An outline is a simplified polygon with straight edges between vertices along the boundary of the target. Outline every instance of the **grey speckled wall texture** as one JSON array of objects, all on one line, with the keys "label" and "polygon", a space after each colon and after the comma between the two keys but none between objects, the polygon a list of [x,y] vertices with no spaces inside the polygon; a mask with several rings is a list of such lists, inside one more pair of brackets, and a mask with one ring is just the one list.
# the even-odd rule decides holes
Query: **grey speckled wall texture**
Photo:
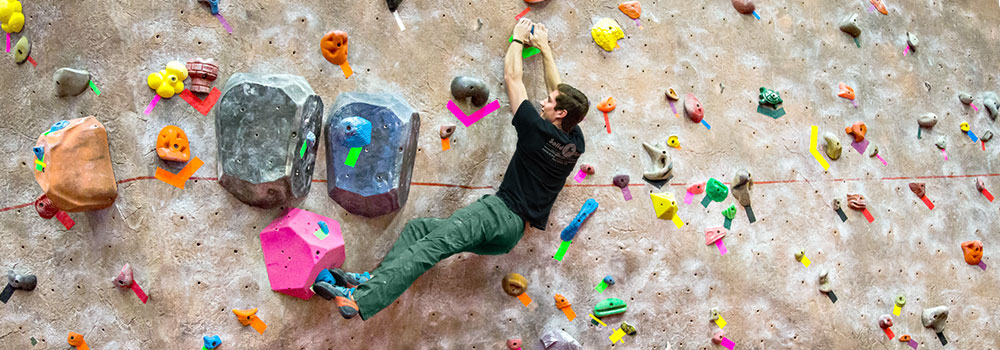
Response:
[{"label": "grey speckled wall texture", "polygon": [[[13,37],[29,36],[37,66],[0,61],[0,132],[5,135],[0,226],[0,266],[38,275],[38,290],[18,293],[0,309],[0,349],[65,349],[67,331],[82,333],[93,349],[196,349],[203,335],[220,334],[224,349],[500,349],[507,338],[522,337],[532,349],[543,330],[564,329],[590,349],[609,349],[611,329],[589,324],[586,313],[607,296],[626,300],[629,311],[605,321],[613,327],[626,320],[639,330],[614,349],[714,349],[709,311],[717,307],[727,322],[726,335],[740,349],[902,349],[907,345],[886,338],[876,323],[900,293],[908,298],[892,330],[909,335],[924,349],[998,349],[997,203],[987,201],[974,187],[977,176],[995,193],[1000,191],[996,160],[1000,147],[987,141],[985,151],[958,130],[964,120],[977,135],[996,128],[978,98],[997,87],[1000,6],[995,1],[886,0],[888,15],[868,11],[868,1],[757,1],[759,19],[738,13],[728,1],[643,1],[642,31],[610,1],[552,0],[533,6],[527,17],[548,25],[563,80],[582,89],[594,104],[611,95],[618,100],[609,135],[596,108],[582,124],[589,146],[580,160],[597,168],[581,185],[569,178],[544,231],[532,229],[509,255],[498,256],[457,255],[437,264],[394,304],[369,321],[340,319],[333,304],[316,298],[307,302],[270,291],[257,234],[282,210],[251,208],[220,188],[213,114],[205,117],[177,98],[162,101],[149,116],[142,112],[153,95],[144,78],[170,61],[212,57],[220,63],[219,88],[236,72],[303,75],[328,107],[341,92],[396,92],[422,115],[410,199],[399,212],[371,219],[348,214],[317,183],[298,207],[340,220],[347,246],[347,270],[374,269],[409,218],[446,215],[497,188],[516,142],[502,82],[502,56],[516,15],[526,7],[522,0],[404,1],[398,11],[407,31],[400,31],[383,1],[269,0],[221,1],[221,12],[235,29],[231,35],[196,1],[24,1],[25,29]],[[58,120],[94,115],[107,127],[119,195],[112,208],[72,215],[78,225],[71,230],[40,218],[28,205],[41,192],[32,175],[32,148],[39,133]],[[742,168],[757,182],[751,197],[758,222],[750,225],[740,208],[725,240],[729,253],[724,256],[703,241],[705,229],[722,224],[721,210],[736,202],[732,197],[708,207],[681,203],[682,228],[656,218],[648,194],[667,190],[682,198],[687,187],[713,177],[727,182]],[[458,127],[449,151],[441,151],[438,128],[456,122],[446,107],[451,79],[458,75],[476,76],[486,81],[503,108],[468,128]],[[178,125],[190,134],[193,155],[206,162],[183,191],[149,178],[159,165],[152,142],[163,125]],[[682,149],[670,149],[674,178],[660,191],[638,179],[651,165],[640,143],[661,141],[678,134]],[[56,97],[52,74],[62,66],[89,70],[104,94]],[[333,28],[350,33],[350,80],[319,54],[319,39]],[[559,244],[558,234],[589,197],[601,203],[560,263],[551,258]],[[843,156],[824,171],[808,151],[811,124],[845,142]],[[699,97],[712,130],[673,115],[663,93],[669,87]],[[605,52],[592,42],[589,28],[604,16],[618,20],[626,34],[617,51]],[[887,165],[849,148],[843,129],[862,120]],[[530,310],[502,292],[499,281],[509,271],[526,275],[537,307]],[[921,309],[942,305],[949,307],[945,348],[920,321]],[[761,85],[780,91],[787,114],[776,120],[755,112]],[[873,224],[851,209],[842,223],[829,202],[850,193],[865,195]],[[151,299],[142,305],[130,291],[113,289],[111,280],[127,262]],[[270,328],[262,335],[240,326],[230,310],[255,307]],[[524,63],[530,99],[544,99],[541,62],[535,56]],[[983,240],[987,270],[965,264],[960,243]],[[631,175],[633,200],[625,201],[610,180],[616,174]],[[858,14],[860,48],[837,25],[851,14]],[[553,305],[556,292],[566,296],[580,316],[572,323]],[[818,273],[828,268],[837,303],[818,292]],[[917,117],[929,112],[939,115],[939,125],[917,137]],[[906,186],[921,181],[936,206],[931,212]],[[839,81],[856,89],[858,108],[837,95]],[[313,179],[326,180],[325,147],[320,147]],[[919,35],[920,48],[903,56],[907,31]],[[974,93],[979,112],[958,102],[959,90]],[[619,282],[599,295],[593,288],[608,273]],[[948,140],[947,162],[933,144],[940,136]],[[805,268],[792,255],[802,249],[813,263]]]}]

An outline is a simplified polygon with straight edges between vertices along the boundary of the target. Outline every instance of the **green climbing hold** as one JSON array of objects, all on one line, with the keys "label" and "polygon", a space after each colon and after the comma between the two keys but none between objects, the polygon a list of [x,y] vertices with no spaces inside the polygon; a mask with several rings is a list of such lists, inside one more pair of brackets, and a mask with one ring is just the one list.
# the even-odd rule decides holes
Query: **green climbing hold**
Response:
[{"label": "green climbing hold", "polygon": [[613,298],[609,298],[604,300],[597,304],[594,308],[594,315],[597,317],[601,317],[618,314],[624,313],[627,309],[627,304],[621,299]]},{"label": "green climbing hold", "polygon": [[722,211],[723,217],[724,215],[727,219],[732,220],[735,216],[736,212],[736,208],[734,204],[731,204],[729,207]]},{"label": "green climbing hold", "polygon": [[774,106],[780,105],[783,101],[780,96],[779,92],[769,89],[765,87],[760,87],[759,100],[759,104],[764,104]]},{"label": "green climbing hold", "polygon": [[706,196],[716,202],[721,202],[727,198],[729,191],[728,187],[718,180],[711,177],[707,183],[706,190]]}]

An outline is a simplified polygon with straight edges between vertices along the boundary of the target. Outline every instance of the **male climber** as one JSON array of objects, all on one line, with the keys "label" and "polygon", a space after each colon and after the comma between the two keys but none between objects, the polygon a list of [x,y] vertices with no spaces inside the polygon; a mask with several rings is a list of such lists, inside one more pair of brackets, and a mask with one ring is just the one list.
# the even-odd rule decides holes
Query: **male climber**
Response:
[{"label": "male climber", "polygon": [[[327,299],[334,299],[342,316],[349,319],[360,313],[362,319],[368,319],[392,303],[420,276],[441,260],[460,252],[493,255],[507,254],[519,242],[528,225],[545,231],[550,209],[585,147],[582,131],[578,125],[589,109],[589,102],[586,96],[575,88],[561,82],[549,44],[546,27],[522,18],[514,27],[513,40],[504,57],[504,76],[513,117],[512,122],[518,137],[516,148],[496,195],[486,195],[464,208],[458,210],[447,219],[431,218],[413,219],[406,224],[398,239],[377,268],[370,274],[347,273],[339,269],[324,271],[313,286],[314,292]],[[538,48],[542,55],[547,98],[541,101],[541,114],[529,103],[522,79],[522,51],[527,44]]]}]

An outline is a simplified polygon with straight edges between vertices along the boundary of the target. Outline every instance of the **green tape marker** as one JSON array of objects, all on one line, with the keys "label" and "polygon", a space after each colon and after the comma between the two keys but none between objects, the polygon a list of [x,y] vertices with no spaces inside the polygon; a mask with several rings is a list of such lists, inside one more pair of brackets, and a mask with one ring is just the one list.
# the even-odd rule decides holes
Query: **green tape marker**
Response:
[{"label": "green tape marker", "polygon": [[706,193],[706,195],[701,202],[702,205],[707,208],[712,201],[712,200]]},{"label": "green tape marker", "polygon": [[349,153],[345,161],[345,165],[352,167],[354,167],[357,161],[362,149],[362,147],[355,147],[351,148]]},{"label": "green tape marker", "polygon": [[322,230],[323,229],[318,229],[313,234],[318,238],[316,239],[322,240],[324,239],[329,235]]},{"label": "green tape marker", "polygon": [[[537,54],[541,52],[540,51],[539,49],[535,47],[525,47],[522,51],[522,58],[528,58]],[[511,35],[508,40],[509,43],[514,41],[513,40],[513,36]]]},{"label": "green tape marker", "polygon": [[300,158],[304,158],[304,156],[307,146],[307,142],[308,141],[304,140],[299,152],[300,156]]},{"label": "green tape marker", "polygon": [[856,37],[855,36],[854,41],[856,44],[859,49],[860,47],[860,43],[858,38]]},{"label": "green tape marker", "polygon": [[608,286],[609,285],[602,280],[595,288],[596,291],[600,293],[604,293],[603,292]]},{"label": "green tape marker", "polygon": [[43,171],[43,167],[41,163],[39,162],[44,162],[44,155],[43,155],[41,160],[37,160],[35,161],[36,171],[40,171],[39,172]]},{"label": "green tape marker", "polygon": [[30,338],[30,339],[32,346],[38,345],[37,344],[37,340],[33,337]]},{"label": "green tape marker", "polygon": [[97,96],[100,96],[101,92],[92,80],[90,80],[89,83],[90,88],[92,89]]},{"label": "green tape marker", "polygon": [[562,261],[563,258],[569,247],[571,243],[571,241],[562,241],[562,242],[559,247],[557,252],[554,256],[553,258],[558,261]]}]

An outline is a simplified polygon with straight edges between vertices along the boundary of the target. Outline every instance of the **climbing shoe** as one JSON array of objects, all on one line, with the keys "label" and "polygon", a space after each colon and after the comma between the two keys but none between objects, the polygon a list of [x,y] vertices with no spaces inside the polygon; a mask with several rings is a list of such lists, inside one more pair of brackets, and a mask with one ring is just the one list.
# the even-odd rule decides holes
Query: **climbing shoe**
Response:
[{"label": "climbing shoe", "polygon": [[335,302],[340,312],[341,316],[347,319],[351,319],[359,313],[358,307],[354,299],[355,288],[347,288],[339,286],[334,286],[333,289]]},{"label": "climbing shoe", "polygon": [[336,285],[350,288],[354,288],[370,279],[370,275],[368,272],[360,273],[350,273],[338,268],[333,269],[329,269],[330,275],[331,273]]}]

